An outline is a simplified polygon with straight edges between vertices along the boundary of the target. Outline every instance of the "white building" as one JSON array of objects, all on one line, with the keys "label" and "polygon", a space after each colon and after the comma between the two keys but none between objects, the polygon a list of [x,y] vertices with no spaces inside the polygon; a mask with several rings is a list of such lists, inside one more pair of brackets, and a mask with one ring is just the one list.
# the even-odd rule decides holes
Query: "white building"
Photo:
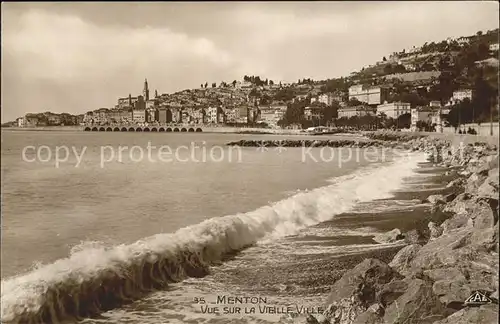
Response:
[{"label": "white building", "polygon": [[387,93],[386,89],[376,86],[366,86],[359,84],[358,85],[354,85],[349,88],[349,100],[354,98],[361,102],[367,103],[369,105],[378,105],[382,103],[386,97]]},{"label": "white building", "polygon": [[218,123],[221,121],[220,110],[218,107],[209,107],[207,111],[208,119],[209,123]]},{"label": "white building", "polygon": [[360,117],[363,116],[370,115],[374,115],[374,111],[372,108],[364,106],[356,106],[352,107],[346,106],[338,110],[338,118],[350,118],[356,116]]},{"label": "white building", "polygon": [[410,103],[397,102],[393,102],[391,103],[385,103],[377,106],[377,114],[385,114],[388,118],[392,118],[396,119],[400,116],[404,114],[410,113]]},{"label": "white building", "polygon": [[413,131],[417,131],[417,122],[421,121],[429,123],[431,122],[431,117],[435,114],[435,110],[433,110],[429,107],[421,107],[417,108],[411,109],[411,125],[410,130]]},{"label": "white building", "polygon": [[134,123],[145,123],[146,119],[146,111],[141,109],[142,110],[138,110],[134,109],[132,112],[132,119]]},{"label": "white building", "polygon": [[24,127],[26,122],[26,121],[25,117],[19,117],[17,120],[17,126],[20,127]]},{"label": "white building", "polygon": [[493,43],[495,44],[490,44],[489,46],[489,50],[492,51],[498,51],[499,49],[499,43]]}]

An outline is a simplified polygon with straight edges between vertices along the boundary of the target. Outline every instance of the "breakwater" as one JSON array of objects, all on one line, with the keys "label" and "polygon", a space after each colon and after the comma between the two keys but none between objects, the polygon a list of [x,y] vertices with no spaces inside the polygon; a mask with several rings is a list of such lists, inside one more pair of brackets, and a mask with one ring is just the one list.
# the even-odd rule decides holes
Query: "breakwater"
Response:
[{"label": "breakwater", "polygon": [[[333,284],[330,295],[322,304],[326,309],[322,315],[308,317],[307,323],[367,324],[372,323],[498,323],[499,237],[498,233],[499,159],[497,146],[479,142],[464,145],[461,150],[452,150],[454,139],[434,138],[423,136],[415,137],[388,132],[368,134],[369,138],[411,142],[413,150],[429,152],[432,159],[437,146],[442,146],[448,154],[443,155],[434,165],[448,174],[455,174],[454,179],[447,184],[448,194],[430,195],[426,200],[436,210],[449,216],[439,221],[429,222],[426,227],[402,233],[396,228],[381,236],[404,240],[406,244],[389,263],[373,258],[367,259],[357,265]],[[472,306],[467,301],[471,295],[478,297],[476,291],[484,302]]]}]

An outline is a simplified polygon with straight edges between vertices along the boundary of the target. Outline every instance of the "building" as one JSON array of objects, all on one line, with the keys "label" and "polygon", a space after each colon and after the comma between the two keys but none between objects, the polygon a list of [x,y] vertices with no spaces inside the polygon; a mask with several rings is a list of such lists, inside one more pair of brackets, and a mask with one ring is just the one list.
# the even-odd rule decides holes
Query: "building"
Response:
[{"label": "building", "polygon": [[360,117],[370,115],[374,115],[375,113],[374,109],[363,105],[358,105],[360,106],[347,106],[343,107],[338,110],[338,118],[350,118],[355,116]]},{"label": "building", "polygon": [[499,49],[499,43],[494,43],[489,45],[489,50],[492,51],[498,51]]},{"label": "building", "polygon": [[304,118],[307,120],[320,120],[323,116],[323,109],[322,107],[314,106],[309,106],[304,108]]},{"label": "building", "polygon": [[413,131],[418,131],[417,124],[420,121],[428,123],[431,123],[431,118],[436,112],[436,110],[435,110],[430,107],[419,107],[411,109],[411,124],[410,129]]},{"label": "building", "polygon": [[356,99],[361,102],[365,103],[369,105],[379,105],[386,100],[388,94],[388,90],[384,88],[377,86],[354,85],[349,88],[349,100]]},{"label": "building", "polygon": [[17,123],[17,126],[20,127],[24,127],[26,122],[26,121],[25,117],[20,117],[16,119]]},{"label": "building", "polygon": [[116,107],[119,109],[128,109],[133,108],[135,104],[138,100],[138,96],[132,97],[130,93],[128,97],[119,98],[118,101],[118,103]]},{"label": "building", "polygon": [[146,109],[145,114],[146,118],[146,122],[149,123],[153,123],[158,121],[158,110],[154,108],[148,108],[150,109]]},{"label": "building", "polygon": [[237,114],[238,114],[237,110],[239,109],[235,108],[227,108],[225,111],[226,123],[232,123],[230,124],[236,123],[237,119]]},{"label": "building", "polygon": [[394,102],[390,103],[385,103],[377,106],[377,114],[384,114],[389,118],[397,119],[400,116],[404,114],[410,113],[410,103],[397,102]]},{"label": "building", "polygon": [[146,111],[142,109],[136,109],[132,110],[132,119],[133,123],[139,124],[140,123],[145,123],[146,119]]},{"label": "building", "polygon": [[221,109],[218,107],[209,107],[207,112],[208,118],[208,122],[217,124],[221,122],[222,122],[223,118],[222,119]]},{"label": "building", "polygon": [[454,90],[452,97],[449,102],[448,105],[453,105],[458,103],[462,101],[467,98],[472,101],[473,95],[473,90],[471,89],[460,89],[455,91]]}]

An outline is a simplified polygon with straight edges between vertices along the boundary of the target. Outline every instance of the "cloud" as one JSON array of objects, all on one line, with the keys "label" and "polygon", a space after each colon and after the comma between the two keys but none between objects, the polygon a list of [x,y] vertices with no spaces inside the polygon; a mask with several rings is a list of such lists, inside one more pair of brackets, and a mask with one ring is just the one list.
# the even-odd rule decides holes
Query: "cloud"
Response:
[{"label": "cloud", "polygon": [[166,28],[147,28],[138,29],[126,28],[100,27],[90,24],[75,16],[61,16],[41,11],[30,11],[22,15],[16,30],[6,33],[4,40],[5,47],[10,54],[23,59],[25,77],[32,78],[51,79],[65,81],[76,79],[87,79],[109,75],[116,71],[124,68],[139,69],[147,72],[160,66],[174,64],[178,59],[186,58],[203,60],[208,64],[219,66],[228,66],[232,64],[231,55],[215,47],[210,40],[202,38],[193,39],[184,34],[174,33]]}]

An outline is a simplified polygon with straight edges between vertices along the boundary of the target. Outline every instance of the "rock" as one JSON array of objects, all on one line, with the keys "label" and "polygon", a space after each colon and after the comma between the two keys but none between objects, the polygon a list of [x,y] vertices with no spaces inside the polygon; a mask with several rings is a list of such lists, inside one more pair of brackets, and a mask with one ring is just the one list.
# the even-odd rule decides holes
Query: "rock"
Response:
[{"label": "rock", "polygon": [[465,308],[439,321],[435,322],[435,324],[461,324],[482,323],[489,324],[498,323],[498,306],[494,304],[489,304],[479,307],[471,307]]},{"label": "rock", "polygon": [[466,279],[464,275],[459,269],[452,267],[445,267],[441,268],[438,268],[424,271],[424,275],[425,275],[433,281],[446,280],[448,280],[465,281]]},{"label": "rock", "polygon": [[424,240],[425,238],[420,232],[415,229],[410,231],[409,231],[404,234],[404,241],[410,244],[415,244],[420,242]]},{"label": "rock", "polygon": [[389,265],[377,259],[366,259],[351,270],[346,272],[332,287],[332,291],[327,300],[327,305],[342,299],[350,299],[354,296],[363,303],[372,304],[375,300],[375,291],[394,278],[400,276]]},{"label": "rock", "polygon": [[461,193],[451,202],[446,204],[444,208],[443,209],[444,212],[448,212],[456,214],[466,213],[467,211],[466,209],[467,205],[472,198],[472,195],[469,193]]},{"label": "rock", "polygon": [[415,256],[410,262],[410,266],[411,272],[417,272],[421,270],[440,268],[444,266],[452,266],[462,262],[463,257],[470,259],[476,252],[472,249],[459,249],[467,243],[467,239],[471,236],[472,233],[470,228],[461,228],[448,233],[447,235],[443,235],[436,239],[429,242],[421,248]]},{"label": "rock", "polygon": [[432,204],[436,205],[439,204],[444,204],[446,201],[444,196],[439,194],[435,194],[437,195],[430,195],[426,200]]},{"label": "rock", "polygon": [[433,222],[429,222],[428,225],[428,227],[430,231],[430,240],[432,240],[438,238],[443,232],[443,228],[439,226],[438,226]]},{"label": "rock", "polygon": [[[467,214],[463,213],[459,213],[444,221],[440,226],[443,230],[443,233],[446,234],[453,230],[457,229],[458,228],[469,226],[469,219],[470,220]],[[473,224],[470,224],[471,228]]]},{"label": "rock", "polygon": [[374,240],[379,243],[390,243],[403,239],[404,237],[399,229],[398,230],[397,228],[392,230],[385,233],[375,235]]},{"label": "rock", "polygon": [[403,294],[388,307],[386,309],[384,317],[384,323],[417,323],[422,324],[431,323],[443,317],[444,308],[436,296],[433,295],[432,290],[432,284],[420,279],[413,279],[408,285],[408,287],[404,294]]},{"label": "rock", "polygon": [[408,273],[408,269],[410,268],[410,263],[415,257],[418,252],[422,247],[421,245],[417,244],[413,244],[405,247],[398,252],[393,258],[393,260],[388,265],[400,273],[404,275]]},{"label": "rock", "polygon": [[403,280],[393,280],[382,287],[382,289],[377,293],[376,298],[379,304],[386,308],[389,305],[406,291],[408,287],[407,281]]},{"label": "rock", "polygon": [[477,173],[472,173],[468,179],[465,185],[465,191],[469,193],[475,193],[480,186],[485,181],[486,177],[485,175],[481,175]]},{"label": "rock", "polygon": [[331,323],[346,324],[352,324],[355,319],[367,309],[360,301],[353,296],[352,298],[343,298],[339,300],[333,302],[328,306],[323,314],[327,320]]},{"label": "rock", "polygon": [[382,323],[382,318],[384,314],[385,310],[383,306],[377,303],[370,306],[366,311],[362,313],[358,316],[356,318],[353,322],[353,324],[377,324]]},{"label": "rock", "polygon": [[445,196],[444,197],[445,202],[448,203],[454,200],[457,196],[457,194],[455,193],[451,193]]},{"label": "rock", "polygon": [[447,184],[446,188],[458,187],[462,187],[465,183],[465,180],[462,178],[458,178],[453,180]]},{"label": "rock", "polygon": [[320,324],[320,323],[313,315],[309,314],[308,315],[306,319],[306,324]]},{"label": "rock", "polygon": [[488,198],[498,200],[499,194],[499,169],[497,168],[490,170],[490,171],[487,178],[486,179],[479,187],[477,191],[477,196],[483,198]]},{"label": "rock", "polygon": [[451,308],[458,310],[462,308],[463,303],[470,295],[472,291],[466,283],[466,279],[462,276],[461,278],[451,279],[447,279],[439,280],[434,283],[432,287],[433,292],[446,307]]},{"label": "rock", "polygon": [[[482,199],[479,199],[470,203],[471,214],[470,216],[473,220],[473,224],[474,228],[483,229],[494,227],[498,220],[498,211],[492,209],[497,207],[499,205],[492,205],[488,202]],[[495,202],[498,204],[498,201]]]}]

